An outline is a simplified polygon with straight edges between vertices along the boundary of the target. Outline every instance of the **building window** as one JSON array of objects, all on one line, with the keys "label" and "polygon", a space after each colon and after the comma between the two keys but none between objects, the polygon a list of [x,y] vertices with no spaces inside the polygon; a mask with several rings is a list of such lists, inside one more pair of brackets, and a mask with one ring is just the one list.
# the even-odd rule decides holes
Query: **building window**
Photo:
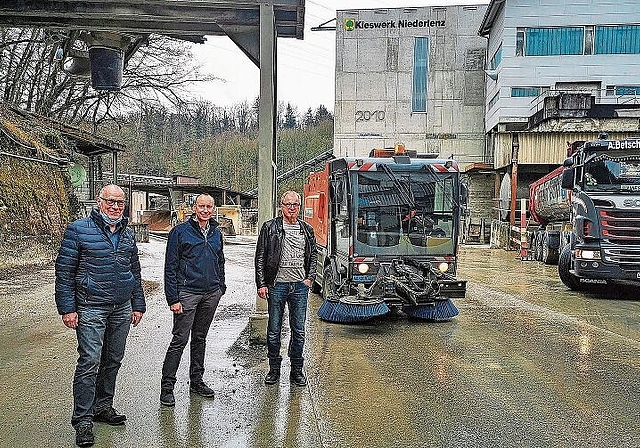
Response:
[{"label": "building window", "polygon": [[498,101],[499,97],[499,93],[496,93],[489,102],[488,106],[488,110],[491,110],[495,105]]},{"label": "building window", "polygon": [[620,25],[618,26],[596,26],[594,52],[596,54],[640,54],[640,26],[636,25]]},{"label": "building window", "polygon": [[583,54],[584,40],[584,27],[572,27],[570,28],[527,28],[525,36],[525,55],[530,56],[565,55],[579,55]]},{"label": "building window", "polygon": [[412,112],[426,112],[427,94],[428,60],[428,38],[424,37],[416,37],[414,44],[413,86],[412,99]]},{"label": "building window", "polygon": [[541,87],[511,87],[511,97],[536,97],[540,95],[543,91],[548,90]]},{"label": "building window", "polygon": [[490,62],[490,64],[489,69],[493,70],[497,68],[500,65],[502,57],[502,43],[494,54]]},{"label": "building window", "polygon": [[625,95],[629,95],[640,96],[640,86],[616,86],[615,90],[615,94],[620,96]]}]

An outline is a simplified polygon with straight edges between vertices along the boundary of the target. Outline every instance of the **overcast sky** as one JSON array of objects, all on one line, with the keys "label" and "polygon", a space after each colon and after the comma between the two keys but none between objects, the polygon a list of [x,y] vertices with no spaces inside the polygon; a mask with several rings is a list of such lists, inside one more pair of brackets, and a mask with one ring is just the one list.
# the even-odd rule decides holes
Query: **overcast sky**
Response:
[{"label": "overcast sky", "polygon": [[[332,112],[334,108],[335,44],[335,31],[311,31],[310,27],[315,27],[335,17],[337,9],[399,8],[416,6],[451,5],[488,3],[488,0],[305,0],[305,28],[303,40],[291,38],[279,38],[277,46],[278,54],[278,102],[291,103],[301,114],[309,108],[316,109],[321,103]],[[208,100],[219,106],[227,106],[244,101],[252,102],[259,94],[259,69],[226,37],[208,36],[205,45],[194,45],[194,54],[201,63],[203,72],[224,79],[203,85],[194,90],[195,95]]]}]

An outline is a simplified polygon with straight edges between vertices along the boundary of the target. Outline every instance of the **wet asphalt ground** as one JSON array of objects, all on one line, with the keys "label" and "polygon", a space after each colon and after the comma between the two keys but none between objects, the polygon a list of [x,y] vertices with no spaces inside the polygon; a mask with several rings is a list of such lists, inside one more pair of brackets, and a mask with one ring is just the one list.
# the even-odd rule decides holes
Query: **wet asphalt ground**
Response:
[{"label": "wet asphalt ground", "polygon": [[[305,356],[308,388],[289,386],[286,359],[280,385],[265,387],[262,381],[268,367],[264,347],[248,344],[247,321],[255,301],[252,244],[226,245],[228,290],[219,307],[208,339],[205,380],[217,391],[213,401],[189,394],[187,349],[178,374],[175,409],[159,405],[161,363],[170,338],[171,318],[161,289],[164,242],[157,240],[140,245],[148,294],[148,310],[139,326],[130,332],[125,360],[120,372],[115,407],[129,417],[124,427],[95,424],[96,447],[640,447],[640,343],[639,292],[609,288],[593,293],[569,292],[559,281],[554,266],[519,261],[514,252],[470,246],[462,248],[460,277],[469,280],[467,298],[456,302],[461,314],[447,323],[425,323],[390,317],[358,325],[337,325],[318,320],[315,314],[322,300],[311,295]],[[53,269],[44,269],[0,281],[0,303],[5,311],[0,316],[0,447],[73,447],[74,433],[69,423],[72,403],[71,382],[76,359],[74,332],[63,327],[53,302]]]}]

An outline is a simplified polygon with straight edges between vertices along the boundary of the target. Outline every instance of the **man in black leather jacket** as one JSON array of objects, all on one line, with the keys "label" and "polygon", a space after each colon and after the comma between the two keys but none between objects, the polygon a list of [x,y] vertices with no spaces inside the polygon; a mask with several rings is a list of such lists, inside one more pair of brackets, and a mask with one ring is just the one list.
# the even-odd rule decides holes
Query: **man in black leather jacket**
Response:
[{"label": "man in black leather jacket", "polygon": [[305,332],[306,313],[309,289],[315,277],[317,257],[315,236],[312,227],[298,218],[301,205],[301,197],[297,192],[287,191],[281,198],[282,217],[278,217],[264,223],[261,229],[257,245],[255,259],[255,272],[257,291],[259,297],[268,301],[267,349],[270,369],[265,378],[265,384],[276,384],[279,380],[282,357],[280,355],[282,323],[285,306],[288,305],[291,336],[288,352],[291,364],[290,382],[298,386],[305,386],[307,382],[303,372],[303,351]]}]

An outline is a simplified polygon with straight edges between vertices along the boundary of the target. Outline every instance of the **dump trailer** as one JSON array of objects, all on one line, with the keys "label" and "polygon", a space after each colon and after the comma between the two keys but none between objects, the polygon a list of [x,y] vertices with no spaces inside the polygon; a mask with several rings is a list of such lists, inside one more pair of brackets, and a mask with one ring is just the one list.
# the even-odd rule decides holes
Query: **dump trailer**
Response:
[{"label": "dump trailer", "polygon": [[467,282],[456,278],[460,218],[466,199],[466,188],[462,185],[457,163],[452,159],[439,159],[429,155],[419,155],[414,151],[405,151],[402,144],[393,149],[378,149],[371,152],[368,158],[338,158],[328,162],[323,171],[311,173],[305,187],[304,218],[313,228],[317,239],[318,259],[318,274],[312,290],[322,294],[324,301],[317,313],[321,319],[334,322],[358,322],[391,312],[429,320],[445,320],[459,314],[451,298],[464,298]]},{"label": "dump trailer", "polygon": [[568,156],[561,167],[530,185],[530,214],[540,225],[540,229],[532,235],[532,248],[536,257],[549,264],[557,262],[559,277],[566,286],[574,290],[581,290],[592,284],[605,284],[628,283],[640,285],[640,139],[609,140],[604,134],[599,139],[587,142],[575,142],[569,145]]},{"label": "dump trailer", "polygon": [[561,166],[550,173],[530,184],[529,207],[530,215],[537,230],[531,232],[531,250],[534,259],[549,264],[557,264],[563,240],[562,235],[566,235],[572,230],[570,218],[571,207],[569,202],[570,192],[561,187],[562,174],[565,168]]}]

